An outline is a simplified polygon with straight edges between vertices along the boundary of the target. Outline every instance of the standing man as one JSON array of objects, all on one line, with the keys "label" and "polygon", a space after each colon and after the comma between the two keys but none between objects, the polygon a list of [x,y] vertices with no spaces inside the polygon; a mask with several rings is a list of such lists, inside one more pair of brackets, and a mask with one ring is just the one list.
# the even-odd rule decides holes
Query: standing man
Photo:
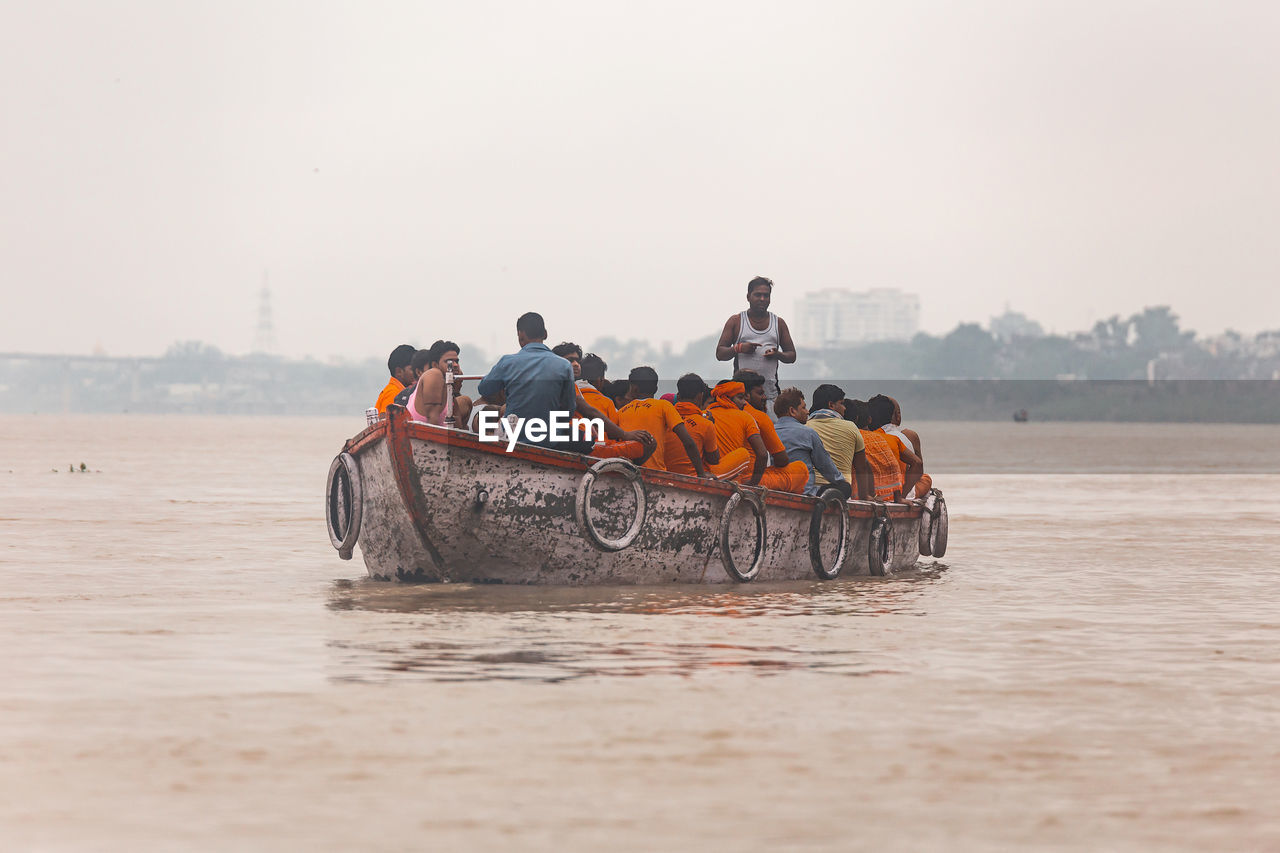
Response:
[{"label": "standing man", "polygon": [[735,370],[751,369],[765,378],[766,409],[771,410],[773,401],[779,392],[777,369],[778,362],[791,364],[796,361],[795,347],[786,322],[769,311],[773,281],[764,277],[755,277],[748,284],[747,293],[748,309],[727,319],[716,347],[716,358],[720,361],[733,361]]}]

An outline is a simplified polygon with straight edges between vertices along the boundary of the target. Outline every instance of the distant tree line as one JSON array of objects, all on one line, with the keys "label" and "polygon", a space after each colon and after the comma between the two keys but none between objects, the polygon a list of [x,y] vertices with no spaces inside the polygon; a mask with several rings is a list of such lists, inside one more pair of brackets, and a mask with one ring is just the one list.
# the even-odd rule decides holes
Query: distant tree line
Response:
[{"label": "distant tree line", "polygon": [[[850,344],[846,347],[812,348],[797,340],[799,356],[796,365],[782,367],[782,377],[849,379],[1103,379],[1115,380],[1166,379],[1280,379],[1280,331],[1262,333],[1249,340],[1231,331],[1213,341],[1198,340],[1193,332],[1180,329],[1177,316],[1166,306],[1156,306],[1126,318],[1115,316],[1097,322],[1089,332],[1064,335],[998,337],[975,323],[962,324],[942,337],[919,333],[911,341]],[[693,341],[680,352],[655,347],[652,342],[605,337],[595,342],[592,348],[610,363],[613,374],[622,375],[631,365],[652,364],[665,379],[692,370],[710,378],[728,374],[729,365],[714,361],[715,334]]]},{"label": "distant tree line", "polygon": [[[797,340],[799,361],[781,369],[784,384],[798,384],[808,392],[823,379],[843,383],[851,397],[891,392],[910,400],[915,417],[1008,418],[1011,409],[1028,408],[1037,419],[1280,421],[1280,381],[1259,381],[1209,388],[1172,380],[1229,379],[1272,380],[1280,379],[1280,331],[1246,338],[1232,332],[1208,341],[1180,328],[1177,316],[1165,305],[1123,318],[1099,320],[1090,331],[1071,335],[995,335],[975,324],[963,324],[940,338],[923,333],[908,342],[884,342],[814,349]],[[72,413],[105,412],[232,414],[346,414],[357,418],[386,382],[385,356],[350,362],[324,363],[312,359],[289,360],[263,355],[231,356],[204,342],[183,340],[157,358],[122,358],[9,354],[0,358],[0,413]],[[586,346],[609,362],[609,378],[623,378],[634,365],[653,365],[669,390],[678,376],[692,370],[711,382],[729,376],[731,364],[714,360],[715,333],[678,349],[639,339],[600,338]],[[466,371],[481,374],[497,356],[464,342],[462,356]],[[1070,382],[1082,380],[1130,380],[1124,383]],[[997,382],[940,382],[935,380],[1001,380]]]}]

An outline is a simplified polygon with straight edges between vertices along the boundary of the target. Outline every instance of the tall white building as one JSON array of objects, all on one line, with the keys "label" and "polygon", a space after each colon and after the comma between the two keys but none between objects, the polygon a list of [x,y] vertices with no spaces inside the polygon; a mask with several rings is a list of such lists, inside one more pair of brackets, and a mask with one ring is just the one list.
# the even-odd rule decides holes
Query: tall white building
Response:
[{"label": "tall white building", "polygon": [[909,341],[918,331],[920,305],[918,296],[890,288],[878,288],[857,293],[846,289],[827,289],[806,294],[797,299],[795,320],[797,345],[828,347],[889,340]]}]

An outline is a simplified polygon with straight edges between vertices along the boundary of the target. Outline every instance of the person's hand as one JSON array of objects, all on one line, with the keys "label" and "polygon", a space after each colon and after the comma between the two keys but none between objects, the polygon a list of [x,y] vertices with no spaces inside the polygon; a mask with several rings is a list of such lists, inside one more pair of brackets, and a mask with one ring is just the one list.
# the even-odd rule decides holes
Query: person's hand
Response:
[{"label": "person's hand", "polygon": [[778,349],[771,347],[764,350],[762,354],[765,358],[775,358],[778,354]]},{"label": "person's hand", "polygon": [[752,342],[747,342],[743,341],[735,345],[734,350],[739,353],[750,353],[755,351],[759,344]]},{"label": "person's hand", "polygon": [[640,442],[646,449],[656,449],[656,440],[652,434],[645,430],[635,430],[625,433],[624,440]]}]

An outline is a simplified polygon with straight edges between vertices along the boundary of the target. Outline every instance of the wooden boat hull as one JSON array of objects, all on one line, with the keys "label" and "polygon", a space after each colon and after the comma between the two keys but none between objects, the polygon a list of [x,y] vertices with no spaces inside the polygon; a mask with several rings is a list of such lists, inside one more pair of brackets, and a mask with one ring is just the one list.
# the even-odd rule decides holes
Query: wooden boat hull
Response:
[{"label": "wooden boat hull", "polygon": [[[735,565],[744,570],[755,555],[757,526],[749,506],[732,513],[722,538],[722,522],[728,502],[737,491],[762,506],[765,523],[764,549],[756,580],[765,581],[815,578],[810,541],[817,498],[758,490],[641,468],[646,511],[644,522],[632,544],[618,551],[600,550],[585,536],[574,511],[582,479],[596,459],[521,444],[508,454],[505,445],[480,442],[474,434],[405,420],[402,410],[346,442],[358,510],[355,523],[358,545],[370,577],[382,579],[553,585],[703,583],[733,581],[723,562],[721,541],[729,541]],[[869,573],[869,539],[876,514],[889,515],[892,531],[888,571],[909,568],[917,563],[921,505],[880,503],[846,502],[846,555],[840,575]],[[625,528],[637,509],[629,482],[611,475],[598,480],[595,526]],[[819,520],[819,558],[829,566],[835,559],[840,530],[834,510]],[[328,511],[333,512],[332,475]]]}]

